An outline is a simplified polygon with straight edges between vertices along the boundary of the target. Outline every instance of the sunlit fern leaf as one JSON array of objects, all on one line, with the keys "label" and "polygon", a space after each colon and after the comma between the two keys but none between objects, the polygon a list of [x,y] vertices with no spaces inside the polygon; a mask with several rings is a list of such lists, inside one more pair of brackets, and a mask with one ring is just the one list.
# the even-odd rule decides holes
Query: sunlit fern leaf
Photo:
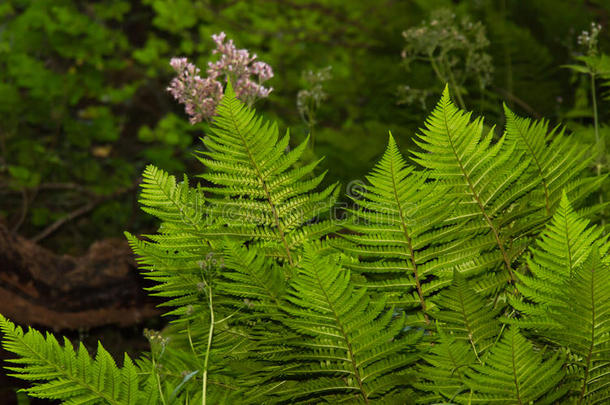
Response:
[{"label": "sunlit fern leaf", "polygon": [[543,195],[542,199],[547,215],[552,215],[562,196],[562,190],[566,191],[572,202],[580,201],[589,194],[600,187],[604,177],[586,177],[582,174],[590,164],[594,156],[589,148],[577,143],[573,138],[566,136],[564,130],[559,131],[555,128],[549,132],[548,122],[544,120],[536,121],[519,117],[504,104],[504,109],[506,116],[506,137],[508,142],[514,142],[531,163],[531,169],[541,181],[540,191]]},{"label": "sunlit fern leaf", "polygon": [[470,253],[470,260],[474,257],[466,235],[461,235],[453,224],[446,222],[450,209],[451,199],[446,198],[433,183],[429,185],[427,172],[415,172],[413,166],[407,165],[394,140],[390,134],[387,148],[381,160],[367,177],[369,184],[362,186],[363,190],[351,197],[358,207],[347,211],[353,215],[344,225],[352,233],[340,235],[350,243],[335,243],[342,251],[358,259],[354,262],[346,264],[352,271],[366,275],[368,291],[380,293],[391,304],[407,309],[417,308],[422,322],[427,319],[432,303],[429,299],[429,295],[451,282],[452,268],[469,259],[465,252]]},{"label": "sunlit fern leaf", "polygon": [[[170,245],[177,241],[183,241],[192,237],[189,233],[185,239],[180,235],[161,235],[154,238],[157,243],[140,240],[126,232],[127,238],[132,249],[138,256],[137,261],[143,271],[144,277],[154,281],[155,285],[147,288],[152,294],[168,299],[159,305],[173,307],[175,308],[166,315],[188,312],[189,305],[200,309],[208,306],[203,296],[204,275],[206,270],[210,271],[218,266],[217,257],[211,252],[211,248],[200,245],[190,249],[181,244],[168,248],[165,244]],[[191,309],[190,312],[199,313]]]},{"label": "sunlit fern leaf", "polygon": [[545,311],[533,312],[527,316],[522,324],[540,338],[554,343],[575,355],[579,381],[572,394],[577,403],[604,403],[610,401],[610,391],[608,391],[608,376],[610,372],[610,267],[600,259],[599,246],[593,246],[586,261],[575,269],[572,274],[565,277],[563,283],[545,294],[529,297],[534,303],[541,306]]},{"label": "sunlit fern leaf", "polygon": [[[531,249],[532,255],[527,261],[530,273],[519,276],[518,288],[521,295],[519,299],[512,297],[510,301],[513,307],[521,313],[530,315],[518,321],[521,326],[529,325],[534,326],[529,322],[537,322],[539,327],[551,321],[548,305],[557,304],[564,284],[584,262],[590,254],[593,247],[599,240],[603,242],[608,239],[602,235],[602,231],[599,227],[589,226],[589,221],[580,217],[573,209],[567,197],[564,193],[557,209],[551,221],[537,241],[537,246]],[[607,243],[604,249],[608,251]]]},{"label": "sunlit fern leaf", "polygon": [[30,328],[25,334],[22,329],[0,315],[0,329],[3,334],[3,349],[15,354],[20,358],[6,360],[13,366],[6,366],[11,376],[33,382],[33,386],[24,390],[30,395],[39,398],[59,400],[66,404],[93,404],[136,405],[143,404],[148,392],[140,387],[139,371],[128,355],[124,356],[123,367],[118,368],[109,353],[98,343],[96,358],[92,359],[81,342],[76,352],[70,341],[65,337],[63,347],[50,333],[45,337],[38,331]]},{"label": "sunlit fern leaf", "polygon": [[470,391],[464,381],[464,374],[467,369],[478,362],[471,345],[462,339],[458,339],[449,334],[445,333],[439,328],[438,340],[423,357],[424,363],[418,367],[418,381],[413,385],[425,394],[418,396],[418,403],[425,403],[436,404],[445,402],[450,404],[460,394]]},{"label": "sunlit fern leaf", "polygon": [[202,190],[189,187],[189,179],[185,176],[179,184],[174,177],[152,165],[148,165],[142,174],[143,180],[141,186],[141,191],[139,202],[143,211],[155,216],[160,219],[165,227],[176,227],[184,233],[201,230],[205,202]]},{"label": "sunlit fern leaf", "polygon": [[444,193],[459,200],[452,216],[457,220],[469,223],[464,227],[470,233],[479,235],[473,248],[491,256],[487,258],[488,270],[504,270],[498,275],[489,274],[493,282],[484,284],[489,289],[503,289],[507,283],[515,280],[513,265],[515,255],[523,251],[528,239],[523,237],[542,220],[531,199],[527,198],[542,180],[532,175],[529,169],[530,162],[516,146],[515,142],[506,142],[505,136],[493,143],[493,128],[485,134],[481,117],[471,121],[471,114],[461,111],[451,102],[447,87],[439,103],[426,122],[426,127],[414,142],[422,149],[413,153],[413,159],[424,167],[430,169],[430,178],[440,180],[444,186]]},{"label": "sunlit fern leaf", "polygon": [[433,316],[445,333],[451,334],[452,338],[466,342],[471,348],[476,358],[480,361],[494,342],[501,324],[497,319],[500,310],[493,307],[491,303],[471,288],[463,275],[455,270],[451,287],[444,290],[434,299],[438,307],[438,311]]},{"label": "sunlit fern leaf", "polygon": [[343,400],[363,401],[370,400],[382,400],[383,396],[400,388],[405,382],[399,372],[416,360],[414,345],[422,334],[417,332],[404,332],[404,316],[397,317],[392,309],[388,310],[383,301],[372,302],[365,288],[351,286],[349,271],[337,266],[337,257],[317,255],[315,249],[307,246],[298,276],[292,280],[288,298],[292,305],[285,307],[289,317],[285,321],[288,326],[303,336],[286,342],[295,350],[282,356],[285,368],[281,373],[289,379],[298,379],[299,383],[280,393],[288,401],[308,399],[315,402],[326,398],[334,403]]},{"label": "sunlit fern leaf", "polygon": [[328,213],[337,196],[338,186],[332,185],[319,192],[315,192],[325,175],[313,176],[313,171],[319,161],[294,169],[293,164],[298,161],[305,150],[307,141],[288,152],[289,134],[279,137],[277,125],[267,123],[251,109],[237,100],[230,84],[217,110],[211,132],[204,141],[207,148],[198,159],[210,170],[200,176],[216,185],[204,189],[211,194],[209,213],[226,226],[222,232],[229,236],[245,233],[246,239],[263,242],[268,254],[280,257],[292,264],[296,263],[300,247],[306,238],[321,237],[338,228],[331,222],[308,226],[309,221],[318,220]]},{"label": "sunlit fern leaf", "polygon": [[228,241],[223,246],[224,269],[220,274],[221,278],[217,285],[219,291],[226,296],[236,297],[236,304],[247,309],[265,313],[269,316],[280,311],[285,297],[286,285],[286,279],[283,269],[276,263],[270,260],[253,248],[247,248]]},{"label": "sunlit fern leaf", "polygon": [[170,299],[162,305],[176,307],[171,314],[184,313],[189,305],[201,307],[206,305],[199,297],[202,291],[196,287],[201,284],[204,268],[211,268],[216,258],[210,258],[212,250],[207,233],[215,226],[206,222],[203,190],[190,188],[186,176],[180,184],[175,177],[149,164],[143,173],[142,192],[140,196],[140,203],[144,211],[156,216],[163,221],[160,228],[160,234],[152,235],[145,235],[148,240],[140,240],[131,234],[125,233],[133,251],[139,256],[137,260],[146,277],[157,283],[149,289],[156,295]]},{"label": "sunlit fern leaf", "polygon": [[563,369],[563,360],[558,353],[546,359],[541,352],[536,350],[530,341],[524,338],[515,326],[505,331],[501,339],[492,349],[484,364],[476,364],[464,371],[464,381],[472,392],[459,395],[454,401],[458,404],[504,404],[508,405],[517,404],[553,404],[566,394],[567,387],[560,384],[566,375]]}]

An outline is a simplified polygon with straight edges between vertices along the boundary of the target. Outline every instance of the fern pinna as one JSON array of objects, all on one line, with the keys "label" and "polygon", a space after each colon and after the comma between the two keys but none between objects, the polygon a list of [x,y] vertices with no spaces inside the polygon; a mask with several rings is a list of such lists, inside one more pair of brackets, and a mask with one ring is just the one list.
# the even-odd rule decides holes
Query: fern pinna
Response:
[{"label": "fern pinna", "polygon": [[25,333],[2,316],[3,347],[17,356],[5,366],[11,375],[33,382],[27,394],[74,404],[186,404],[362,403],[367,404],[444,403],[450,404],[607,403],[610,399],[610,319],[610,280],[607,237],[583,215],[596,213],[597,206],[583,206],[604,178],[585,176],[591,155],[575,138],[542,122],[533,122],[506,109],[506,126],[502,134],[453,105],[448,89],[416,137],[417,148],[403,154],[393,136],[362,191],[353,196],[347,219],[341,222],[329,216],[339,187],[319,188],[325,174],[314,174],[317,162],[301,162],[306,143],[289,149],[291,139],[236,99],[229,85],[200,155],[206,183],[192,186],[189,177],[179,179],[150,165],[144,172],[140,200],[144,210],[161,221],[158,233],[140,238],[127,234],[144,276],[154,282],[149,292],[165,299],[169,324],[163,331],[146,331],[152,350],[134,360],[126,356],[119,368],[100,344],[93,358],[86,348],[31,330]]}]

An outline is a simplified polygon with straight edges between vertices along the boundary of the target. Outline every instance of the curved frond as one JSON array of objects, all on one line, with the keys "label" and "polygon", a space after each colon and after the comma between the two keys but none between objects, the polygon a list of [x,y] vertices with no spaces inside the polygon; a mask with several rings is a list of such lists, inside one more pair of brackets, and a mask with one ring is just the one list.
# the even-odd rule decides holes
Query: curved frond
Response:
[{"label": "curved frond", "polygon": [[[212,131],[204,141],[207,151],[201,153],[199,160],[210,170],[200,176],[216,185],[204,189],[210,193],[210,214],[215,216],[217,221],[227,226],[220,232],[230,236],[244,232],[246,239],[260,240],[263,235],[269,249],[271,242],[275,243],[275,255],[295,264],[298,253],[294,253],[302,244],[304,238],[292,235],[304,231],[307,237],[308,222],[318,220],[328,213],[336,198],[338,189],[336,185],[332,185],[319,192],[315,191],[324,178],[324,174],[313,177],[313,170],[319,162],[296,168],[292,167],[305,151],[306,141],[287,153],[289,134],[279,137],[277,125],[267,123],[251,109],[238,100],[229,84],[225,94],[218,108]],[[337,225],[327,221],[324,226],[318,225],[315,231],[322,236],[337,229]],[[256,227],[248,234],[248,226]]]},{"label": "curved frond", "polygon": [[531,169],[541,181],[541,188],[546,215],[551,216],[555,208],[561,200],[562,190],[567,190],[571,201],[578,201],[599,188],[604,177],[582,177],[583,171],[587,169],[594,156],[587,147],[576,143],[572,138],[565,135],[564,130],[559,131],[555,128],[549,132],[548,122],[544,120],[536,121],[519,117],[510,110],[505,103],[504,108],[506,119],[506,137],[508,142],[515,143],[516,147],[531,161]]},{"label": "curved frond", "polygon": [[563,359],[557,354],[545,360],[542,353],[536,351],[531,343],[520,334],[518,328],[512,326],[492,349],[489,356],[484,364],[476,365],[465,371],[465,382],[472,392],[470,395],[461,395],[457,402],[467,404],[528,404],[532,403],[541,404],[552,404],[565,394],[566,388],[557,389],[565,375],[563,368]]},{"label": "curved frond", "polygon": [[61,400],[68,404],[97,404],[130,405],[144,404],[148,393],[140,388],[139,371],[130,358],[125,354],[122,368],[118,368],[109,353],[98,343],[96,359],[91,358],[82,342],[76,351],[68,339],[64,338],[63,347],[50,333],[45,337],[39,332],[30,328],[25,334],[22,329],[0,315],[0,329],[4,335],[2,348],[19,356],[19,358],[6,360],[13,366],[7,366],[11,376],[33,382],[33,386],[24,390],[30,395],[39,398]]},{"label": "curved frond", "polygon": [[335,245],[358,260],[353,263],[346,263],[347,268],[366,276],[369,291],[378,292],[388,298],[390,303],[408,309],[419,307],[427,323],[432,303],[429,299],[430,295],[450,282],[452,268],[463,262],[468,258],[463,249],[467,246],[466,237],[460,240],[460,235],[453,224],[446,223],[451,200],[446,198],[433,183],[429,185],[427,172],[415,172],[413,166],[408,166],[399,151],[394,139],[390,134],[388,145],[381,160],[367,177],[368,183],[358,195],[352,197],[358,208],[347,210],[353,215],[344,225],[353,233],[340,235],[349,242]]},{"label": "curved frond", "polygon": [[364,401],[379,399],[405,384],[400,371],[417,359],[413,349],[421,333],[403,333],[404,316],[397,318],[392,310],[387,310],[383,301],[372,302],[365,289],[353,287],[350,283],[350,273],[337,265],[335,257],[317,255],[313,248],[307,247],[298,275],[291,284],[288,299],[293,305],[285,308],[290,317],[285,320],[286,324],[304,337],[286,342],[295,351],[284,354],[283,359],[287,367],[281,373],[290,379],[299,378],[298,384],[282,392],[283,397],[292,401],[309,397],[332,398],[332,402],[341,400]]},{"label": "curved frond", "polygon": [[493,144],[494,128],[485,133],[481,117],[471,121],[471,114],[460,110],[451,102],[447,87],[440,101],[426,123],[426,127],[415,142],[423,150],[413,152],[415,162],[431,170],[430,177],[443,183],[446,195],[460,199],[453,214],[456,220],[467,222],[469,231],[478,236],[475,240],[479,251],[490,253],[488,269],[503,269],[504,276],[496,282],[496,288],[503,289],[507,281],[515,282],[513,262],[522,249],[518,247],[516,236],[526,235],[542,220],[535,210],[531,210],[530,202],[525,197],[538,187],[541,180],[528,170],[530,162],[516,146],[515,142],[506,142],[506,135]]}]

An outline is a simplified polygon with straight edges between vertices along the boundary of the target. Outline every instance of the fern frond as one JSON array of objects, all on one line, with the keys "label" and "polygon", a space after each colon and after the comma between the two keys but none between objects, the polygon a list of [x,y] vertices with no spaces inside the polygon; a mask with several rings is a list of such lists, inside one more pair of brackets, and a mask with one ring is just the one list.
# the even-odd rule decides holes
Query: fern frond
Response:
[{"label": "fern frond", "polygon": [[471,348],[476,358],[480,361],[482,357],[493,344],[500,329],[500,324],[497,317],[500,312],[499,308],[494,308],[491,303],[470,287],[464,276],[455,270],[452,284],[450,288],[442,291],[435,299],[439,309],[433,316],[439,323],[444,332],[449,333],[455,339],[465,341]]},{"label": "fern frond", "polygon": [[557,354],[545,360],[542,353],[535,350],[532,344],[520,334],[518,328],[512,327],[507,330],[502,338],[492,349],[484,364],[474,365],[465,371],[465,382],[472,392],[468,394],[460,395],[457,402],[472,404],[527,404],[531,403],[542,404],[552,404],[566,394],[567,387],[561,387],[560,383],[565,375],[563,368],[563,359]]},{"label": "fern frond", "polygon": [[344,225],[353,233],[340,235],[350,243],[339,243],[334,245],[359,260],[345,265],[354,271],[365,275],[367,279],[366,285],[370,292],[382,291],[390,303],[408,309],[419,307],[427,323],[432,304],[428,296],[450,282],[452,268],[466,260],[464,253],[458,249],[466,246],[467,238],[459,239],[460,235],[452,224],[446,222],[452,201],[440,193],[435,183],[429,184],[427,172],[415,172],[413,167],[407,165],[390,133],[387,149],[382,158],[367,177],[369,183],[355,196],[351,196],[358,208],[347,210],[353,215]]},{"label": "fern frond", "polygon": [[514,308],[524,314],[521,319],[511,321],[528,330],[539,339],[552,343],[557,347],[567,349],[574,357],[574,376],[579,381],[572,393],[579,403],[602,403],[610,400],[607,384],[610,367],[610,269],[606,259],[600,256],[608,251],[607,239],[597,227],[586,228],[589,222],[581,218],[573,211],[564,193],[558,210],[529,262],[531,276],[522,276],[517,286],[524,299],[510,301]]},{"label": "fern frond", "polygon": [[152,165],[148,165],[142,174],[143,180],[140,186],[142,190],[139,200],[142,210],[157,217],[166,224],[175,226],[185,232],[200,230],[204,211],[205,200],[202,190],[190,188],[188,178],[184,176],[183,181],[178,183],[174,177]]},{"label": "fern frond", "polygon": [[24,390],[29,395],[39,398],[59,400],[66,404],[99,404],[130,405],[143,404],[148,392],[151,388],[143,390],[140,388],[139,371],[130,358],[125,354],[122,368],[118,368],[109,353],[99,343],[95,359],[91,358],[82,342],[76,351],[69,340],[65,337],[63,347],[51,333],[45,337],[39,332],[30,328],[25,334],[22,329],[0,315],[0,329],[4,335],[2,348],[19,356],[19,358],[6,360],[15,366],[4,367],[15,377],[34,382],[33,386]]},{"label": "fern frond", "polygon": [[[537,241],[537,246],[531,249],[533,255],[527,261],[531,275],[520,275],[518,287],[520,294],[526,301],[511,298],[511,303],[515,309],[528,316],[518,321],[522,328],[530,322],[541,322],[540,326],[550,322],[548,305],[557,304],[557,300],[565,283],[584,262],[590,254],[595,243],[606,240],[600,228],[592,226],[588,227],[589,221],[580,217],[573,209],[565,193],[550,223]],[[535,305],[528,304],[534,301]]]},{"label": "fern frond", "polygon": [[[513,265],[514,257],[510,243],[518,236],[522,236],[532,229],[540,219],[536,217],[536,211],[530,212],[530,202],[523,198],[539,185],[541,179],[531,175],[529,168],[530,162],[516,146],[515,142],[506,142],[506,136],[500,138],[496,143],[492,143],[493,129],[484,134],[482,118],[470,121],[471,115],[460,110],[450,101],[448,89],[446,88],[440,101],[426,123],[426,127],[415,141],[422,150],[413,152],[414,160],[422,166],[431,170],[431,178],[441,181],[445,187],[445,193],[460,200],[453,214],[456,220],[467,221],[471,232],[480,236],[476,239],[480,251],[492,254],[494,259],[490,264],[489,268],[494,270],[501,265],[505,275],[504,279],[511,282],[515,280]],[[505,216],[512,216],[512,221],[507,221]]]},{"label": "fern frond", "polygon": [[544,195],[543,199],[547,216],[551,216],[561,198],[563,189],[569,190],[568,196],[572,202],[581,200],[601,185],[603,178],[581,177],[583,172],[589,165],[594,157],[589,148],[575,142],[572,138],[565,135],[565,130],[560,131],[556,128],[550,131],[546,120],[535,121],[515,115],[504,103],[504,109],[506,117],[506,141],[515,143],[517,147],[531,162],[531,169],[541,181],[541,190]]},{"label": "fern frond", "polygon": [[462,339],[457,339],[439,328],[439,335],[436,343],[423,357],[424,363],[418,367],[419,380],[413,386],[426,393],[418,397],[418,402],[436,404],[443,401],[450,403],[460,394],[470,391],[464,381],[465,371],[479,362],[471,345]]},{"label": "fern frond", "polygon": [[594,246],[585,262],[576,268],[572,274],[567,276],[562,284],[548,293],[531,298],[535,304],[546,310],[530,311],[522,324],[540,338],[554,343],[559,346],[567,349],[576,356],[575,363],[578,382],[572,393],[579,403],[602,403],[610,401],[610,393],[607,388],[610,369],[610,268],[600,259],[598,246]]},{"label": "fern frond", "polygon": [[[319,192],[314,191],[323,180],[324,174],[312,178],[313,170],[320,161],[298,168],[291,168],[305,151],[306,141],[289,152],[285,151],[289,144],[289,134],[279,138],[277,125],[266,123],[250,109],[238,100],[229,84],[217,112],[211,132],[204,141],[208,151],[202,152],[199,160],[210,170],[200,176],[217,186],[205,188],[211,195],[208,200],[211,206],[210,210],[218,221],[227,226],[219,234],[233,235],[237,233],[245,233],[245,239],[260,240],[262,233],[269,249],[273,241],[276,245],[274,254],[294,265],[304,237],[292,237],[293,233],[306,229],[309,221],[318,219],[328,212],[336,199],[338,190],[337,185],[332,185]],[[337,229],[337,225],[329,222],[316,229],[322,236]]]},{"label": "fern frond", "polygon": [[283,269],[278,265],[259,253],[256,249],[243,247],[235,243],[226,242],[223,249],[224,267],[221,275],[222,279],[217,284],[218,288],[224,295],[237,297],[243,301],[248,308],[271,315],[273,313],[280,311],[285,296],[286,286],[286,280]]},{"label": "fern frond", "polygon": [[365,289],[355,288],[350,284],[350,272],[337,266],[336,257],[317,255],[314,248],[307,246],[298,276],[291,282],[288,299],[293,305],[285,308],[290,317],[284,321],[288,326],[304,337],[286,342],[295,351],[286,353],[282,358],[287,366],[281,373],[288,378],[299,378],[299,383],[291,388],[281,391],[283,397],[292,401],[306,398],[319,400],[331,396],[333,402],[341,400],[363,401],[379,399],[398,388],[397,381],[401,381],[399,372],[417,359],[414,350],[414,345],[422,334],[417,332],[403,333],[404,317],[396,318],[393,310],[387,310],[383,301],[372,302]]}]

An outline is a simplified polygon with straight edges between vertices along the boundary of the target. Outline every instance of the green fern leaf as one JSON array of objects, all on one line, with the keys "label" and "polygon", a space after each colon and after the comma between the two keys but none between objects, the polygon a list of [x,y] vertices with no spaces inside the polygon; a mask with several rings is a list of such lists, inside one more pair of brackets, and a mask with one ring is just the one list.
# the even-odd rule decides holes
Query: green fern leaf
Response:
[{"label": "green fern leaf", "polygon": [[70,341],[64,338],[64,346],[60,345],[53,335],[47,334],[46,338],[39,332],[30,328],[26,333],[7,319],[0,315],[0,329],[4,335],[3,344],[4,349],[19,356],[19,358],[6,360],[15,366],[5,366],[11,376],[34,382],[33,386],[24,390],[28,395],[39,398],[61,400],[66,404],[100,404],[129,405],[144,404],[143,400],[147,393],[139,388],[138,370],[129,357],[125,355],[123,367],[119,369],[108,352],[99,343],[95,360],[91,359],[82,342],[76,353]]},{"label": "green fern leaf", "polygon": [[435,300],[439,310],[434,314],[434,318],[439,322],[441,328],[455,339],[462,340],[471,346],[474,355],[480,361],[483,354],[493,345],[501,325],[496,318],[500,312],[499,308],[494,308],[491,303],[471,288],[463,275],[455,270],[452,286],[448,289],[442,291]]},{"label": "green fern leaf", "polygon": [[603,177],[582,177],[582,173],[590,164],[594,156],[588,148],[577,145],[573,139],[565,135],[563,130],[558,132],[556,128],[551,131],[548,130],[548,122],[543,120],[535,121],[515,115],[505,104],[504,109],[506,116],[506,137],[508,142],[514,142],[519,150],[530,160],[532,170],[541,181],[541,186],[546,213],[550,216],[561,199],[562,189],[566,191],[571,201],[580,201],[589,194],[600,187]]},{"label": "green fern leaf", "polygon": [[465,382],[472,392],[470,395],[461,395],[457,402],[472,404],[527,404],[531,403],[542,404],[551,404],[565,395],[566,387],[558,388],[565,375],[563,368],[563,359],[558,355],[545,359],[541,353],[536,351],[531,343],[524,338],[516,327],[512,327],[505,334],[496,346],[492,348],[489,356],[484,364],[476,365],[465,371]]},{"label": "green fern leaf", "polygon": [[307,247],[298,274],[292,281],[288,299],[293,305],[285,308],[290,317],[285,323],[303,337],[286,341],[295,350],[282,356],[285,366],[281,373],[289,379],[298,378],[298,384],[279,392],[284,398],[293,400],[318,398],[335,401],[344,400],[358,401],[379,400],[405,383],[400,371],[416,360],[414,345],[422,334],[414,332],[403,333],[404,317],[396,318],[393,310],[387,310],[383,301],[371,301],[365,289],[353,287],[350,283],[350,272],[337,266],[336,257],[317,255],[315,249]]},{"label": "green fern leaf", "polygon": [[413,386],[426,393],[419,396],[418,402],[436,404],[445,402],[452,403],[456,397],[466,391],[470,391],[464,381],[465,371],[478,362],[471,345],[462,339],[457,339],[439,329],[438,342],[423,356],[424,363],[418,367],[419,379]]},{"label": "green fern leaf", "polygon": [[513,261],[524,249],[525,240],[522,236],[532,230],[541,220],[536,210],[530,211],[530,202],[523,197],[530,194],[540,184],[540,179],[530,174],[529,168],[530,162],[516,146],[516,142],[506,142],[506,136],[492,144],[493,128],[484,135],[482,118],[470,121],[471,114],[460,111],[451,101],[447,87],[439,103],[427,121],[426,127],[415,141],[423,151],[413,152],[415,161],[431,171],[430,177],[443,182],[447,194],[460,200],[453,215],[458,220],[468,222],[467,232],[478,235],[473,248],[493,256],[487,257],[490,269],[503,268],[503,275],[491,285],[503,289],[506,281],[515,282]]},{"label": "green fern leaf", "polygon": [[289,145],[289,134],[279,138],[277,126],[266,123],[250,109],[238,100],[229,84],[217,111],[211,133],[204,141],[208,151],[201,152],[200,161],[210,170],[200,176],[217,186],[205,188],[211,195],[208,200],[211,206],[209,212],[226,226],[219,234],[224,235],[246,234],[245,239],[265,242],[268,250],[275,244],[272,255],[283,258],[293,265],[298,257],[298,251],[306,237],[323,236],[337,229],[337,225],[327,221],[308,232],[307,222],[317,220],[328,213],[337,196],[338,189],[336,185],[332,185],[319,192],[314,192],[324,178],[324,174],[311,178],[314,169],[320,161],[298,168],[290,168],[305,151],[306,141],[289,152],[284,152]]},{"label": "green fern leaf", "polygon": [[531,249],[533,255],[527,261],[531,275],[520,275],[518,289],[524,299],[511,298],[511,305],[520,312],[529,315],[518,321],[522,328],[528,325],[542,327],[546,324],[552,323],[548,305],[557,304],[564,285],[589,256],[595,243],[608,239],[602,236],[602,230],[597,227],[588,227],[589,221],[581,218],[573,209],[564,193],[550,224],[546,228],[537,243],[537,247]]},{"label": "green fern leaf", "polygon": [[463,262],[468,258],[460,248],[471,251],[466,238],[460,239],[460,235],[452,224],[446,222],[451,201],[441,194],[435,183],[429,184],[427,172],[415,172],[413,167],[408,167],[391,134],[387,148],[381,160],[367,177],[369,184],[356,196],[351,196],[358,208],[347,210],[353,215],[344,226],[352,232],[341,236],[351,243],[335,243],[335,246],[357,259],[354,263],[346,263],[347,267],[367,277],[366,287],[370,292],[378,292],[388,298],[389,303],[408,309],[419,307],[427,323],[432,304],[428,296],[450,283],[452,268]]}]

